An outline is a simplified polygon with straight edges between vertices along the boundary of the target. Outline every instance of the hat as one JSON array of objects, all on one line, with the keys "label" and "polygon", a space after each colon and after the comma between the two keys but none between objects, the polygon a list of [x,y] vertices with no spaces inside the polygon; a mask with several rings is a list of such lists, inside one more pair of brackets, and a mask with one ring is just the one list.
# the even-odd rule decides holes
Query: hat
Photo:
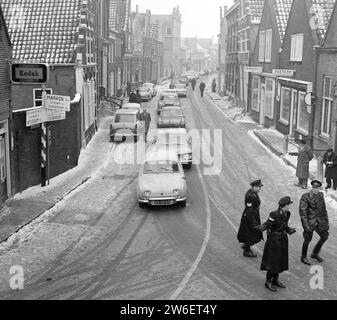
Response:
[{"label": "hat", "polygon": [[334,149],[330,148],[326,151],[329,152],[333,152],[333,150]]},{"label": "hat", "polygon": [[293,202],[289,196],[285,196],[287,197],[282,197],[284,198],[280,199],[279,204],[280,207],[284,207],[285,206],[293,203]]},{"label": "hat", "polygon": [[257,181],[253,181],[250,185],[253,187],[258,186],[259,187],[263,187],[264,186],[261,181],[262,180],[255,180]]},{"label": "hat", "polygon": [[322,186],[322,182],[321,182],[318,180],[313,180],[311,183],[312,187],[313,186],[316,184],[320,185],[318,186],[321,187]]}]

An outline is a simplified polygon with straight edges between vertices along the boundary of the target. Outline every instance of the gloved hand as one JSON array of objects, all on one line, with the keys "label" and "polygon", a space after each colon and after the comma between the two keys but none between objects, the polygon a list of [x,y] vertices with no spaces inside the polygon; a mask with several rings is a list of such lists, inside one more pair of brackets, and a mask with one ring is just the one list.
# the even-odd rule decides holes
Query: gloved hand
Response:
[{"label": "gloved hand", "polygon": [[289,230],[288,234],[291,235],[297,232],[298,231],[294,228],[289,228]]}]

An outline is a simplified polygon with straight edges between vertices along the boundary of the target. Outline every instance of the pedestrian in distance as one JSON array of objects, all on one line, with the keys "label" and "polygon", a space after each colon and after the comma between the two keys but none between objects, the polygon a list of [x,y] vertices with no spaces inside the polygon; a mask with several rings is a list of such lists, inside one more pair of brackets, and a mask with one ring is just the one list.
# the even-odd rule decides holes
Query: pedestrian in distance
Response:
[{"label": "pedestrian in distance", "polygon": [[216,93],[216,89],[217,85],[216,79],[213,79],[212,84],[212,92],[215,93]]},{"label": "pedestrian in distance", "polygon": [[258,243],[263,239],[263,235],[261,231],[261,222],[259,208],[260,210],[261,201],[259,195],[260,191],[263,186],[261,180],[257,180],[251,183],[251,187],[248,191],[245,196],[245,208],[241,220],[240,226],[237,237],[239,243],[242,243],[243,255],[250,258],[255,258],[258,256],[251,250],[251,246],[252,246]]},{"label": "pedestrian in distance", "polygon": [[206,84],[202,81],[200,84],[199,88],[200,88],[201,97],[205,96],[204,95],[204,93],[206,86]]},{"label": "pedestrian in distance", "polygon": [[144,121],[145,123],[145,142],[147,142],[147,138],[150,126],[152,119],[151,121],[151,116],[149,112],[148,112],[146,108],[144,108],[143,112],[140,117],[140,121]]},{"label": "pedestrian in distance", "polygon": [[129,81],[127,84],[127,90],[126,88],[127,92],[127,96],[130,96],[132,89],[131,83]]},{"label": "pedestrian in distance", "polygon": [[271,212],[268,220],[262,225],[261,230],[263,232],[267,230],[267,240],[264,249],[261,267],[261,271],[267,271],[265,286],[270,291],[276,292],[278,288],[287,288],[284,284],[279,281],[279,274],[289,269],[289,252],[288,235],[293,235],[297,229],[289,227],[288,223],[291,215],[290,211],[290,207],[293,202],[289,196],[288,196],[281,199],[278,204],[279,205],[278,210]]},{"label": "pedestrian in distance", "polygon": [[196,84],[196,80],[194,77],[191,82],[191,85],[194,92],[195,90]]},{"label": "pedestrian in distance", "polygon": [[311,258],[316,260],[319,262],[323,262],[323,260],[319,255],[319,254],[324,243],[328,240],[329,234],[329,222],[324,196],[320,191],[322,184],[319,180],[313,180],[311,184],[313,189],[310,192],[303,195],[300,201],[299,213],[304,231],[303,233],[304,241],[302,248],[302,254],[301,259],[302,263],[307,265],[311,265],[311,263],[307,258],[307,254],[309,245],[312,240],[314,231],[319,235],[320,239],[316,245],[311,255]]},{"label": "pedestrian in distance", "polygon": [[127,85],[125,81],[122,86],[123,96],[125,99],[127,96]]},{"label": "pedestrian in distance", "polygon": [[322,162],[326,165],[325,176],[327,184],[326,189],[330,189],[333,185],[333,190],[337,190],[337,154],[333,152],[333,149],[328,149],[326,153],[324,154]]},{"label": "pedestrian in distance", "polygon": [[298,178],[298,182],[296,186],[302,187],[302,189],[308,189],[309,170],[309,166],[310,162],[313,158],[313,153],[312,149],[307,143],[305,140],[300,140],[300,142],[298,154],[297,166],[296,177]]}]

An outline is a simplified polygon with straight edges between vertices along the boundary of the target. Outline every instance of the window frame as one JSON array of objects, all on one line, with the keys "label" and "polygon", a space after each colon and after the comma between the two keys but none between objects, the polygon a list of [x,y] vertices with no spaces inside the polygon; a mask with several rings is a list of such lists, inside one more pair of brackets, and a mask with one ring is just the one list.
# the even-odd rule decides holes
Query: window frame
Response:
[{"label": "window frame", "polygon": [[[261,85],[261,81],[260,77],[256,76],[253,75],[253,79],[252,80],[253,84],[252,89],[252,102],[251,109],[256,112],[260,112],[260,95]],[[257,108],[255,108],[254,103],[254,80],[257,80],[258,82],[258,89],[257,87],[258,95],[257,104]]]},{"label": "window frame", "polygon": [[[281,95],[280,112],[280,117],[279,122],[280,122],[285,125],[289,125],[290,124],[289,120],[290,122],[291,103],[291,88],[286,87],[282,86],[281,89]],[[283,101],[284,97],[283,92],[285,91],[289,91],[290,100],[289,103],[290,103],[289,108],[289,114],[288,119],[286,119],[282,118],[283,110]]]},{"label": "window frame", "polygon": [[271,82],[272,84],[272,93],[271,113],[269,114],[268,115],[265,111],[265,116],[266,116],[271,119],[275,118],[274,117],[274,113],[275,99],[275,86],[276,88],[275,80],[272,78],[266,78],[265,81],[265,105],[267,102],[267,82]]},{"label": "window frame", "polygon": [[[34,88],[33,91],[33,102],[34,106],[32,107],[37,108],[41,108],[42,106],[42,96],[43,90],[40,88]],[[46,90],[47,94],[48,94],[52,95],[53,93],[53,89],[51,88],[46,88]],[[36,94],[34,94],[38,91],[41,91],[41,99],[36,99]],[[41,106],[37,106],[36,103],[37,101],[41,102]]]},{"label": "window frame", "polygon": [[[331,122],[332,116],[333,100],[334,100],[332,96],[332,77],[328,76],[324,76],[323,79],[323,92],[322,96],[321,117],[321,125],[320,127],[321,135],[326,138],[329,138],[331,134]],[[324,124],[325,116],[326,102],[328,102],[327,125],[328,132],[324,132]],[[330,81],[329,97],[325,96],[326,88],[326,79],[329,79]]]},{"label": "window frame", "polygon": [[260,31],[259,36],[259,62],[264,62],[265,60],[265,38],[266,32],[264,31]]},{"label": "window frame", "polygon": [[[303,135],[308,135],[309,133],[309,126],[308,129],[307,129],[300,127],[300,123],[301,105],[300,107],[301,100],[301,96],[303,96],[303,102],[307,93],[303,91],[298,91],[297,96],[297,113],[296,130],[299,132],[305,134]],[[307,106],[305,105],[306,106],[307,109]],[[305,101],[304,103],[305,104]]]},{"label": "window frame", "polygon": [[298,33],[300,34],[295,34],[291,35],[291,44],[290,57],[290,61],[295,62],[302,62],[303,60],[303,54],[304,38],[304,34],[302,33]]}]

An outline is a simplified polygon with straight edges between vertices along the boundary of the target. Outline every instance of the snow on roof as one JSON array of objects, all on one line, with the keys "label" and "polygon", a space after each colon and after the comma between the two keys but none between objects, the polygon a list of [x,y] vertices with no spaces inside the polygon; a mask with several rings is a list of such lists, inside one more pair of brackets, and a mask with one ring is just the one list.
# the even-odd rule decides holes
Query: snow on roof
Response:
[{"label": "snow on roof", "polygon": [[126,31],[127,27],[129,10],[130,1],[128,0],[111,0],[110,3],[110,29],[114,31]]},{"label": "snow on roof", "polygon": [[281,42],[283,42],[283,38],[284,38],[287,25],[292,5],[293,0],[274,0],[273,2],[275,11],[278,28]]},{"label": "snow on roof", "polygon": [[36,61],[51,64],[56,64],[73,63],[75,58],[76,40],[78,31],[81,12],[81,1],[79,0],[12,0],[0,0],[6,22],[13,46],[13,60],[19,62],[31,62]]}]

